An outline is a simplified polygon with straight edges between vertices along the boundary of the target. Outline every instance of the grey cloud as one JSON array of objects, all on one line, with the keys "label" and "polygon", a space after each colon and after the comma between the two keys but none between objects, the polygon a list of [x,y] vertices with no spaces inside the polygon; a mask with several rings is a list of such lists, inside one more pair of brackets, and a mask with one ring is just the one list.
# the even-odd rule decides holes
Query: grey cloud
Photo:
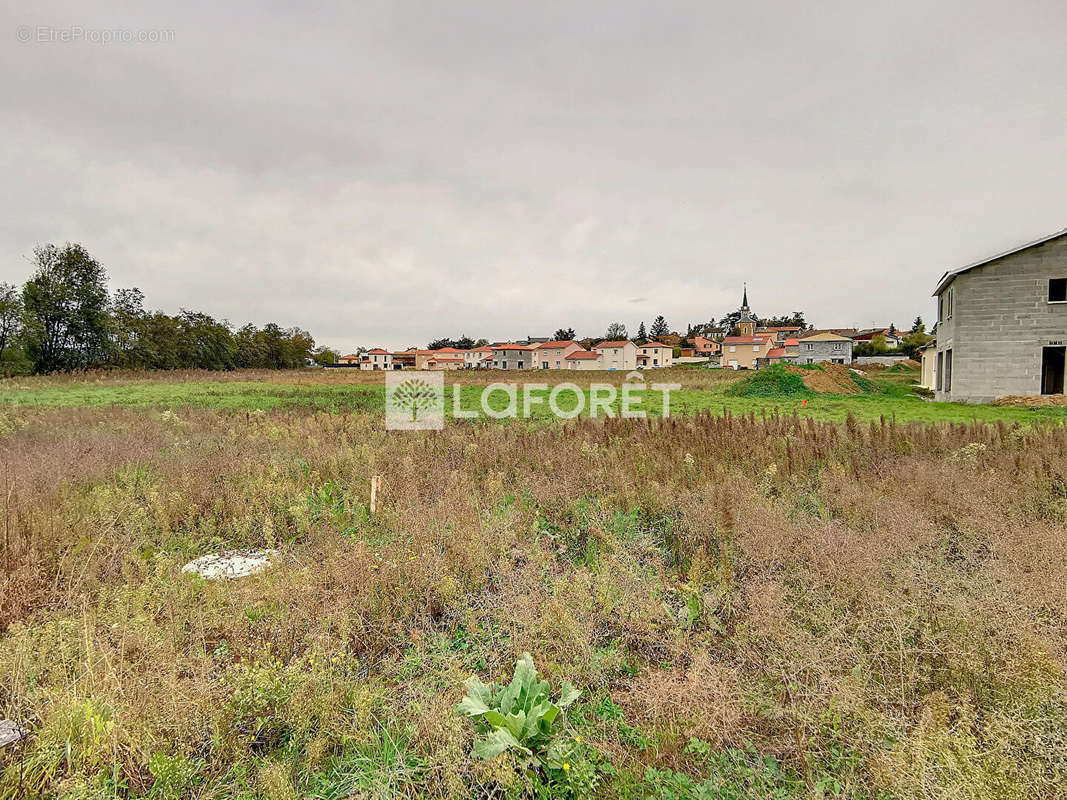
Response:
[{"label": "grey cloud", "polygon": [[[235,322],[272,320],[306,326],[322,341],[347,349],[359,344],[398,347],[461,331],[496,339],[550,332],[563,325],[596,334],[617,318],[632,327],[661,313],[677,328],[736,308],[742,280],[759,314],[803,309],[819,323],[910,322],[916,313],[933,315],[928,295],[941,271],[1067,224],[1061,197],[1067,178],[1067,107],[1061,101],[1067,56],[1061,42],[1067,11],[1063,3],[865,4],[583,2],[513,5],[493,2],[417,3],[383,1],[293,8],[247,3],[221,9],[147,2],[135,7],[45,2],[2,11],[9,40],[0,50],[6,97],[0,113],[0,161],[6,181],[0,216],[0,278],[22,280],[35,242],[80,240],[108,266],[115,285],[138,285],[154,306],[200,308]],[[19,44],[13,32],[21,24],[173,29],[169,44]]]}]

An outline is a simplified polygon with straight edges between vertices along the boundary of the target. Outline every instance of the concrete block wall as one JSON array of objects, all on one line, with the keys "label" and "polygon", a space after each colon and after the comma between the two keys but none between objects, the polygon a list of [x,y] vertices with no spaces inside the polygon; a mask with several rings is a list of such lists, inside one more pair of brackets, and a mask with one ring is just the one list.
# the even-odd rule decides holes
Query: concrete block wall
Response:
[{"label": "concrete block wall", "polygon": [[953,351],[952,391],[937,391],[937,400],[986,402],[1004,395],[1040,394],[1042,347],[1067,340],[1067,303],[1048,303],[1048,282],[1050,278],[1067,277],[1067,235],[1004,257],[955,277],[942,292],[954,289],[953,318],[941,320],[937,332],[937,352]]},{"label": "concrete block wall", "polygon": [[[788,359],[793,363],[797,364],[816,363],[831,361],[835,359],[843,360],[846,365],[852,362],[852,342],[817,341],[809,342],[801,339],[799,343],[799,350],[797,355]],[[814,345],[812,350],[808,350],[808,344]],[[834,349],[837,344],[841,345],[841,349]]]}]

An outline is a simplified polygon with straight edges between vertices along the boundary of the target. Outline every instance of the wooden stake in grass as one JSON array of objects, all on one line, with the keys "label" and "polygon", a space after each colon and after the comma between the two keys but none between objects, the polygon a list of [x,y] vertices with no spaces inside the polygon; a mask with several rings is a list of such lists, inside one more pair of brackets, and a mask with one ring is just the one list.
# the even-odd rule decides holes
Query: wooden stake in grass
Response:
[{"label": "wooden stake in grass", "polygon": [[380,492],[382,479],[380,475],[376,475],[371,478],[370,499],[370,507],[369,505],[370,514],[376,514],[378,493]]}]

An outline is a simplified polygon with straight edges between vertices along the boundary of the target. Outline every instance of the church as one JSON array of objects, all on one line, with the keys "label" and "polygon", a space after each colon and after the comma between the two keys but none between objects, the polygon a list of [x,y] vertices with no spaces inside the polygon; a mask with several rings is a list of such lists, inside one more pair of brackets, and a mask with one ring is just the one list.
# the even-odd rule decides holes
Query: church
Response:
[{"label": "church", "polygon": [[751,313],[748,300],[746,284],[744,288],[740,317],[736,326],[737,334],[728,336],[722,341],[721,365],[725,368],[736,369],[755,369],[760,365],[761,359],[765,363],[770,353],[778,347],[775,333],[757,333],[758,321]]}]

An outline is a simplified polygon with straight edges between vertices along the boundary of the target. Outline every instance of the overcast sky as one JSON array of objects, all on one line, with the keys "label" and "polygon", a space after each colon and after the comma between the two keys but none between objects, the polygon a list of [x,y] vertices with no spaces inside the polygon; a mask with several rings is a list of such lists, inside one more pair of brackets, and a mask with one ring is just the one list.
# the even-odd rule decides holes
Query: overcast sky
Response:
[{"label": "overcast sky", "polygon": [[[941,272],[1067,226],[1067,4],[1059,0],[839,2],[487,2],[193,3],[84,4],[3,0],[0,123],[0,279],[22,282],[36,243],[79,241],[109,269],[113,288],[138,285],[152,308],[202,310],[235,323],[275,321],[310,329],[318,341],[347,351],[358,345],[400,347],[463,333],[492,340],[549,334],[562,325],[593,336],[617,319],[631,328],[662,313],[674,329],[736,309],[745,280],[754,312],[769,315],[801,309],[820,326],[907,324],[918,314],[933,316],[931,293]],[[39,41],[69,34],[76,25],[87,39],[115,29],[168,42]]]}]

